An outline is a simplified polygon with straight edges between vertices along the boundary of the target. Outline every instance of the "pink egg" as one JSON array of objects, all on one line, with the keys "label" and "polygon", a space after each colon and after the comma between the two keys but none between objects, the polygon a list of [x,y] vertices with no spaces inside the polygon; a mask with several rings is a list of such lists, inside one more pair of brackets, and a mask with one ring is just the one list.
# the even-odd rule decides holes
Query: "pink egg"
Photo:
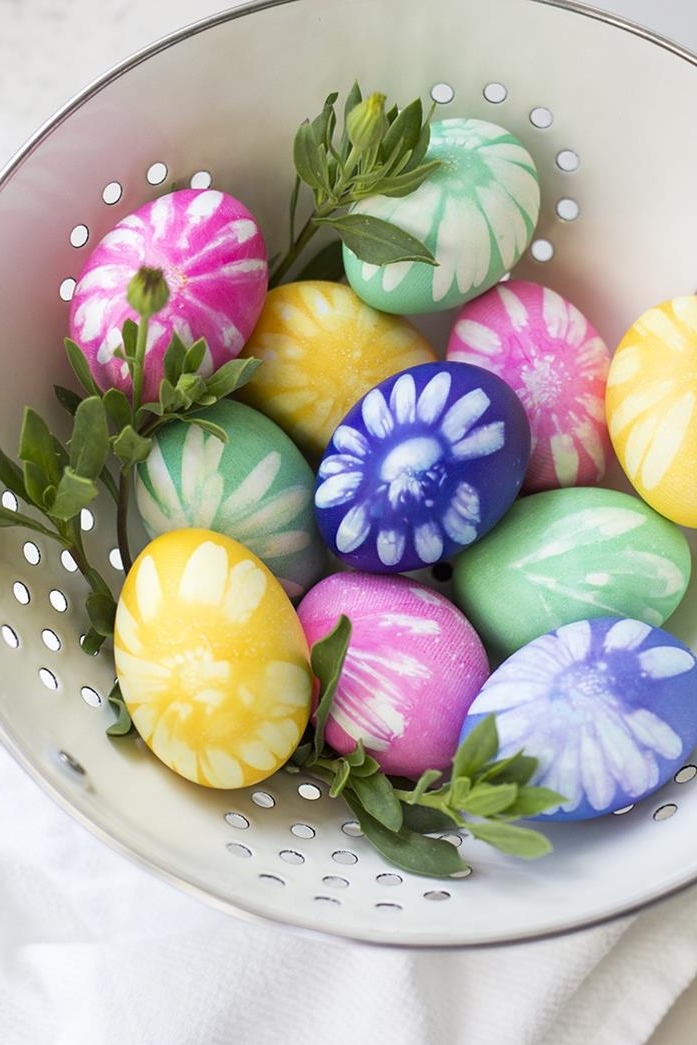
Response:
[{"label": "pink egg", "polygon": [[170,291],[169,302],[149,322],[144,385],[144,401],[156,399],[162,372],[162,358],[175,331],[187,346],[200,337],[207,339],[208,351],[199,372],[205,376],[239,354],[259,317],[267,289],[267,257],[265,243],[255,218],[240,201],[221,191],[186,189],[164,195],[122,219],[94,248],[77,282],[70,309],[70,335],[83,349],[97,384],[104,389],[114,386],[126,392],[131,385],[125,363],[113,355],[122,344],[121,329],[126,318],[139,318],[126,301],[127,284],[142,265],[162,269]]},{"label": "pink egg", "polygon": [[604,407],[605,388],[610,359],[610,350],[581,312],[556,292],[536,283],[512,280],[498,285],[465,305],[459,312],[448,343],[447,359],[476,364],[495,373],[510,385],[523,403],[532,432],[532,454],[522,491],[532,492],[570,486],[593,485],[604,476],[610,446]]},{"label": "pink egg", "polygon": [[387,774],[417,778],[425,769],[447,770],[457,747],[459,734],[468,709],[490,672],[485,651],[477,634],[462,613],[443,596],[404,576],[345,572],[327,576],[307,593],[297,609],[309,645],[328,634],[342,612],[351,620],[353,633],[325,733],[326,741],[341,755],[353,750],[359,738]]}]

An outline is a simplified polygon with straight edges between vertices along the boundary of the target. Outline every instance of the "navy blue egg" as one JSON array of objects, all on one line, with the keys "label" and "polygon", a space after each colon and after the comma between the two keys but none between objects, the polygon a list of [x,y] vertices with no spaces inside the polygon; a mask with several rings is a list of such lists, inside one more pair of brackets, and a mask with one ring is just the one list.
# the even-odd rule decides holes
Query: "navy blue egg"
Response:
[{"label": "navy blue egg", "polygon": [[357,569],[380,573],[409,571],[437,562],[479,539],[503,516],[519,492],[528,464],[531,450],[530,429],[523,406],[511,388],[495,374],[469,363],[443,362],[414,366],[381,382],[352,407],[334,433],[321,461],[315,492],[315,511],[319,530],[334,555]]},{"label": "navy blue egg", "polygon": [[570,820],[588,819],[621,809],[646,797],[665,784],[688,759],[697,742],[697,662],[694,652],[667,631],[630,618],[602,617],[567,624],[532,641],[515,652],[493,672],[473,702],[464,723],[460,741],[487,715],[495,714],[500,744],[499,759],[520,751],[539,760],[532,784],[549,788],[563,796],[566,801],[533,819]]}]

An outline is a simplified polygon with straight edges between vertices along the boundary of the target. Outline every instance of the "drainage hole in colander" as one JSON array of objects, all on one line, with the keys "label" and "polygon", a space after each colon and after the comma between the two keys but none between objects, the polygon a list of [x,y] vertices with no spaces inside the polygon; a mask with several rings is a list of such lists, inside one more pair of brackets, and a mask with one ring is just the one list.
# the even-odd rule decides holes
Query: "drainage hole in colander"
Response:
[{"label": "drainage hole in colander", "polygon": [[276,804],[273,796],[265,791],[254,791],[251,796],[253,802],[258,806],[262,808],[273,808]]},{"label": "drainage hole in colander", "polygon": [[123,572],[123,564],[121,554],[118,548],[114,547],[108,552],[108,560],[110,564],[115,570]]},{"label": "drainage hole in colander", "polygon": [[626,806],[619,809],[613,811],[613,815],[623,815],[629,812],[635,808],[634,803]]},{"label": "drainage hole in colander", "polygon": [[95,523],[95,519],[93,514],[88,508],[82,508],[80,515],[80,524],[82,531],[87,532],[91,531],[94,527]]},{"label": "drainage hole in colander", "polygon": [[84,701],[91,707],[102,707],[102,696],[93,688],[84,684],[81,688],[81,695]]},{"label": "drainage hole in colander", "polygon": [[25,559],[30,565],[34,566],[39,564],[41,560],[41,552],[37,545],[30,541],[24,543],[22,550]]},{"label": "drainage hole in colander", "polygon": [[146,178],[149,184],[154,185],[161,185],[167,177],[168,171],[166,164],[159,162],[154,162],[148,169],[146,173]]},{"label": "drainage hole in colander", "polygon": [[3,639],[8,646],[13,649],[17,649],[19,646],[19,639],[15,631],[8,625],[3,625],[0,631]]},{"label": "drainage hole in colander", "polygon": [[557,167],[564,172],[572,172],[577,170],[580,162],[578,154],[574,150],[568,149],[564,149],[557,153],[555,160]]},{"label": "drainage hole in colander", "polygon": [[316,895],[313,900],[318,903],[323,903],[328,905],[341,906],[341,901],[335,897],[331,897],[322,895]]},{"label": "drainage hole in colander", "polygon": [[5,490],[0,498],[0,502],[5,509],[11,511],[18,511],[18,501],[16,496],[10,490]]},{"label": "drainage hole in colander", "polygon": [[13,593],[16,600],[22,605],[28,605],[31,599],[30,593],[25,584],[17,580],[13,585]]},{"label": "drainage hole in colander", "polygon": [[252,856],[252,852],[250,848],[239,843],[229,842],[226,846],[227,850],[233,855],[242,858],[249,858]]},{"label": "drainage hole in colander", "polygon": [[51,589],[48,595],[48,598],[51,605],[56,611],[62,613],[67,611],[68,605],[68,600],[64,593],[58,589]]},{"label": "drainage hole in colander", "polygon": [[375,904],[375,908],[381,910],[396,912],[402,911],[403,909],[401,905],[393,902],[388,902],[380,901]]},{"label": "drainage hole in colander", "polygon": [[677,772],[674,777],[675,782],[681,784],[689,782],[697,776],[697,765],[689,764],[682,767]]},{"label": "drainage hole in colander", "polygon": [[310,801],[314,801],[320,799],[323,791],[315,784],[306,782],[302,782],[297,789],[298,793],[302,798]]},{"label": "drainage hole in colander", "polygon": [[541,106],[537,106],[530,111],[529,116],[530,123],[538,129],[547,129],[553,124],[553,114],[548,108]]},{"label": "drainage hole in colander", "polygon": [[439,82],[432,86],[430,93],[432,100],[438,104],[447,104],[453,101],[455,94],[454,88],[450,84],[443,82]]},{"label": "drainage hole in colander", "polygon": [[445,841],[449,843],[455,847],[461,846],[463,839],[459,834],[455,833],[446,833],[439,836],[441,840]]},{"label": "drainage hole in colander", "polygon": [[429,890],[423,894],[424,899],[431,901],[444,901],[450,899],[451,895],[450,893],[444,890]]},{"label": "drainage hole in colander", "polygon": [[568,222],[576,220],[580,214],[580,207],[577,201],[571,198],[565,197],[558,200],[555,206],[555,210],[558,217],[563,220]]},{"label": "drainage hole in colander", "polygon": [[284,862],[295,865],[299,865],[304,864],[305,858],[302,854],[294,850],[286,849],[279,851],[278,855]]},{"label": "drainage hole in colander", "polygon": [[554,257],[554,248],[551,242],[545,239],[537,239],[531,244],[530,251],[533,258],[537,261],[543,263],[549,262]]},{"label": "drainage hole in colander", "polygon": [[66,571],[70,573],[74,573],[77,572],[78,568],[77,564],[68,550],[64,549],[60,555],[60,561]]},{"label": "drainage hole in colander", "polygon": [[45,667],[40,667],[38,674],[41,681],[46,688],[52,691],[56,691],[59,687],[59,683],[55,674],[49,669]]},{"label": "drainage hole in colander", "polygon": [[46,628],[41,631],[41,637],[46,647],[53,652],[57,652],[62,648],[62,643],[58,635],[51,629]]},{"label": "drainage hole in colander", "polygon": [[376,876],[376,882],[381,885],[393,887],[402,884],[403,880],[399,874],[393,873],[381,873]]},{"label": "drainage hole in colander", "polygon": [[68,302],[71,301],[73,296],[76,285],[76,280],[72,277],[67,277],[63,279],[59,285],[59,295],[62,301]]},{"label": "drainage hole in colander", "polygon": [[344,877],[336,875],[327,875],[322,878],[323,884],[333,888],[343,889],[349,887],[349,881]]},{"label": "drainage hole in colander", "polygon": [[314,828],[304,823],[296,823],[290,826],[291,833],[297,837],[305,839],[315,838],[316,832]]},{"label": "drainage hole in colander", "polygon": [[337,850],[332,853],[332,859],[336,862],[345,865],[355,865],[358,861],[358,856],[353,852],[349,850]]},{"label": "drainage hole in colander", "polygon": [[508,92],[506,86],[498,82],[491,82],[486,84],[483,90],[483,95],[486,100],[493,104],[499,104],[507,98]]},{"label": "drainage hole in colander", "polygon": [[362,837],[363,833],[362,829],[357,821],[347,821],[342,826],[342,832],[351,837]]},{"label": "drainage hole in colander", "polygon": [[66,751],[61,749],[57,753],[59,759],[61,763],[77,775],[81,776],[85,776],[86,772],[83,766],[72,756]]},{"label": "drainage hole in colander", "polygon": [[192,175],[190,181],[190,187],[193,189],[209,189],[213,181],[211,173],[206,170],[199,170]]},{"label": "drainage hole in colander", "polygon": [[285,886],[285,881],[281,878],[275,875],[266,873],[262,873],[258,876],[260,881],[263,881],[273,885],[281,886]]},{"label": "drainage hole in colander", "polygon": [[89,228],[84,224],[78,224],[70,231],[69,240],[71,245],[76,248],[81,248],[88,242],[89,236]]},{"label": "drainage hole in colander", "polygon": [[231,811],[225,814],[225,820],[229,825],[238,829],[247,829],[250,825],[250,821],[242,814]]},{"label": "drainage hole in colander", "polygon": [[123,192],[122,185],[116,181],[112,181],[105,186],[102,192],[102,199],[104,203],[110,206],[115,204],[121,199]]},{"label": "drainage hole in colander", "polygon": [[675,803],[666,803],[655,810],[652,816],[653,820],[659,822],[665,820],[671,817],[676,813],[678,808]]}]

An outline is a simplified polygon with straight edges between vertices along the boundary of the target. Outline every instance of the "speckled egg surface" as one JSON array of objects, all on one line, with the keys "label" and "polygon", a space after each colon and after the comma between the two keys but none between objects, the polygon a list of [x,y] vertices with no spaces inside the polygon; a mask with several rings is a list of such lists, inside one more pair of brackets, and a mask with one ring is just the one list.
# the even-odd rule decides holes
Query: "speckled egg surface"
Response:
[{"label": "speckled egg surface", "polygon": [[265,243],[255,218],[240,200],[217,190],[182,189],[160,196],[124,218],[96,245],[78,279],[70,309],[70,334],[87,356],[94,378],[102,390],[112,386],[126,391],[131,385],[125,363],[113,354],[122,344],[121,328],[125,320],[139,318],[126,300],[127,285],[141,266],[162,269],[170,291],[169,303],[150,320],[144,369],[144,401],[156,401],[165,351],[175,331],[186,345],[205,337],[208,349],[200,370],[205,376],[239,354],[260,313],[267,287],[267,259]]},{"label": "speckled egg surface", "polygon": [[415,365],[436,360],[435,352],[424,336],[405,318],[380,313],[366,304],[346,285],[325,281],[305,281],[281,285],[269,291],[261,316],[242,354],[262,359],[263,363],[251,380],[239,393],[240,398],[273,418],[304,452],[317,459],[322,454],[334,430],[350,407],[373,386],[394,373]]},{"label": "speckled egg surface", "polygon": [[532,454],[522,491],[531,492],[575,485],[590,485],[602,479],[606,469],[609,442],[604,405],[606,379],[611,357],[607,346],[580,311],[556,291],[536,283],[511,279],[466,304],[458,315],[447,344],[447,358],[484,366],[505,380],[522,400],[531,426]]},{"label": "speckled egg surface", "polygon": [[644,798],[668,781],[689,756],[697,741],[697,667],[694,653],[666,631],[629,618],[608,617],[571,623],[536,639],[512,655],[490,676],[472,705],[463,729],[463,739],[485,715],[495,713],[500,742],[499,757],[504,758],[522,749],[540,762],[532,782],[564,795],[566,802],[535,819],[580,820],[612,812]]},{"label": "speckled egg surface", "polygon": [[697,296],[687,296],[668,301],[646,311],[625,334],[613,357],[608,378],[606,405],[610,436],[618,459],[634,488],[653,507],[667,517],[684,526],[697,528]]},{"label": "speckled egg surface", "polygon": [[309,719],[313,682],[307,643],[293,606],[269,570],[242,544],[210,531],[193,528],[169,532],[155,539],[141,552],[127,576],[118,602],[114,636],[115,666],[122,694],[138,732],[157,756],[176,773],[199,784],[217,788],[236,788],[251,785],[269,776],[291,756]]},{"label": "speckled egg surface", "polygon": [[310,646],[329,632],[342,612],[352,621],[352,632],[346,659],[325,733],[328,743],[341,754],[352,751],[359,739],[385,772],[417,778],[427,768],[446,769],[455,752],[463,719],[469,705],[489,673],[487,658],[478,636],[462,614],[443,596],[410,579],[346,572],[331,575],[318,583],[301,601],[297,611]]},{"label": "speckled egg surface", "polygon": [[135,488],[137,506],[149,537],[188,526],[216,530],[241,542],[265,562],[292,598],[300,595],[324,573],[326,553],[315,522],[313,508],[314,474],[296,446],[274,422],[254,409],[236,401],[223,400],[203,412],[200,416],[224,429],[228,436],[227,444],[196,424],[174,421],[157,430],[148,459],[138,467]]},{"label": "speckled egg surface", "polygon": [[535,637],[573,620],[610,615],[634,617],[654,626],[663,624],[683,598],[690,578],[691,562],[689,545],[681,529],[655,512],[638,497],[617,491],[591,487],[542,492],[519,499],[489,535],[455,559],[453,577],[453,596],[496,657],[506,656]]},{"label": "speckled egg surface", "polygon": [[368,214],[391,222],[425,243],[439,264],[435,268],[423,262],[402,261],[379,267],[359,260],[351,251],[344,247],[344,264],[349,283],[364,300],[376,308],[402,314],[426,313],[456,307],[491,287],[514,266],[530,242],[539,215],[540,192],[535,163],[526,148],[515,136],[496,124],[476,119],[454,118],[433,122],[426,160],[439,160],[442,164],[411,194],[398,198],[375,196],[356,203],[351,210],[355,214]]},{"label": "speckled egg surface", "polygon": [[412,368],[377,385],[352,408],[336,430],[320,464],[315,497],[317,524],[332,553],[352,567],[376,572],[404,572],[432,564],[480,538],[499,520],[517,495],[529,460],[530,432],[524,409],[514,392],[491,372],[464,363],[442,362]]}]

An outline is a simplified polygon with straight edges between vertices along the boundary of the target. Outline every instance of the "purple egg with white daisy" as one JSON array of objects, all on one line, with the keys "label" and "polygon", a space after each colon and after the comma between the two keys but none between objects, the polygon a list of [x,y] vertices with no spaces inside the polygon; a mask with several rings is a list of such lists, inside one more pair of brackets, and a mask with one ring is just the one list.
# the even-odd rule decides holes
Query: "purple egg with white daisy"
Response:
[{"label": "purple egg with white daisy", "polygon": [[315,493],[315,512],[319,530],[331,551],[348,565],[371,572],[384,573],[415,570],[438,562],[482,537],[505,513],[519,492],[529,462],[531,441],[529,424],[521,401],[502,379],[477,365],[455,362],[425,363],[400,372],[375,386],[352,407],[335,431],[320,464]]},{"label": "purple egg with white daisy", "polygon": [[562,794],[566,801],[533,819],[570,820],[588,819],[619,810],[650,795],[668,781],[689,757],[697,742],[697,659],[691,650],[670,633],[632,618],[602,617],[569,623],[524,645],[500,665],[488,679],[473,702],[464,723],[460,741],[487,715],[495,714],[499,737],[499,759],[523,751],[539,761],[531,782]]}]

